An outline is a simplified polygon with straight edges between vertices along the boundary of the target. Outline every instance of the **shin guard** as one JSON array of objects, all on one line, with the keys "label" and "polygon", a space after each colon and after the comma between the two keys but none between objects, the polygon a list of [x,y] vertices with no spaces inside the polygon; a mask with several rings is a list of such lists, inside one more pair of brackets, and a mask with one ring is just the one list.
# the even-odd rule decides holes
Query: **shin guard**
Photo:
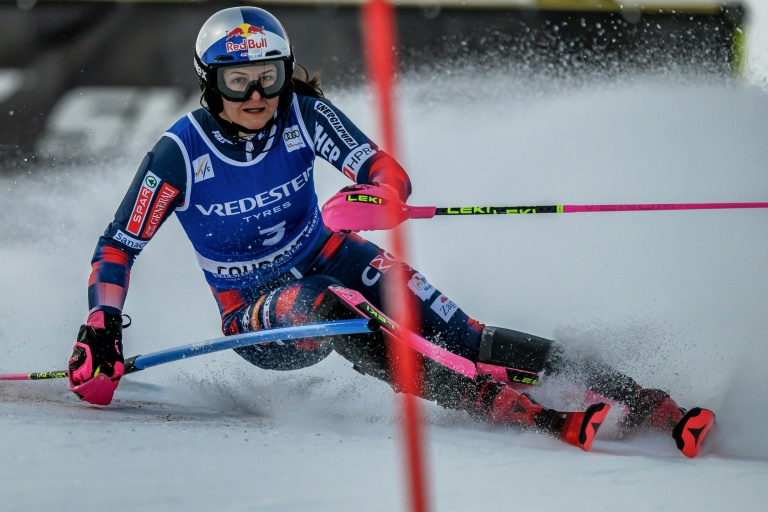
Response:
[{"label": "shin guard", "polygon": [[478,373],[491,376],[496,381],[505,383],[516,389],[525,388],[538,383],[540,373],[545,370],[552,348],[553,341],[528,334],[503,328],[487,326],[483,329],[477,363]]}]

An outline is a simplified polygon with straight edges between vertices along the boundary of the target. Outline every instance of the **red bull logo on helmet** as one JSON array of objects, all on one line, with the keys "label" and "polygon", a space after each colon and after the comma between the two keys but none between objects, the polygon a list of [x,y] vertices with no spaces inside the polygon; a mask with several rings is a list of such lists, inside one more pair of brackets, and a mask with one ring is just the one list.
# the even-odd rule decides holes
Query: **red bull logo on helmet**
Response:
[{"label": "red bull logo on helmet", "polygon": [[226,42],[226,52],[233,52],[266,48],[267,44],[266,33],[263,28],[256,27],[247,23],[243,23],[227,33]]}]

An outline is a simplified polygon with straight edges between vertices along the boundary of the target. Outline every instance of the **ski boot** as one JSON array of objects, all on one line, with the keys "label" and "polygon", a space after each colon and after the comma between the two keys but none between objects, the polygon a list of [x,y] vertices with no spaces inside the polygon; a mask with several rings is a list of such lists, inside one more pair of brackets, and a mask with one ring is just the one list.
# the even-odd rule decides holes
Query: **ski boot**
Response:
[{"label": "ski boot", "polygon": [[658,389],[643,389],[638,386],[631,401],[628,415],[620,424],[620,428],[628,433],[644,429],[665,434],[671,435],[675,441],[678,448],[686,456],[693,457],[698,454],[709,431],[714,424],[715,416],[713,412],[707,409],[695,408],[688,411],[680,406],[665,392]]},{"label": "ski boot", "polygon": [[672,436],[675,441],[678,448],[683,454],[690,458],[694,457],[699,453],[707,435],[715,423],[715,414],[710,410],[696,407],[687,412],[672,430]]},{"label": "ski boot", "polygon": [[482,417],[496,424],[505,425],[516,425],[532,428],[552,435],[571,445],[576,446],[588,451],[602,423],[609,412],[610,406],[602,403],[592,405],[584,412],[564,412],[546,408],[535,402],[530,395],[516,391],[504,383],[481,377],[477,383],[477,388],[469,399],[475,414],[480,413]]}]

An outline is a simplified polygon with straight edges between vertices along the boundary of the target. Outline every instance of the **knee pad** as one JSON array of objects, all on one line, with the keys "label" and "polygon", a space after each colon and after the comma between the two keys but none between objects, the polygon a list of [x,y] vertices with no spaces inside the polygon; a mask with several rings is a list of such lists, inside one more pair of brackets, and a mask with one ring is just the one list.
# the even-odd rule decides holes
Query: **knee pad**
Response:
[{"label": "knee pad", "polygon": [[324,276],[310,276],[297,281],[276,287],[267,294],[260,297],[243,309],[238,318],[239,332],[250,332],[258,330],[301,324],[329,319],[317,314],[317,311],[324,299],[328,286],[340,283],[334,279]]},{"label": "knee pad", "polygon": [[[271,328],[301,324],[332,319],[322,314],[325,292],[330,284],[338,284],[337,280],[324,276],[310,276],[297,282],[290,283],[277,287],[268,294],[261,297],[243,312],[240,323],[245,332]],[[317,338],[310,338],[283,345],[274,343],[236,348],[235,352],[252,364],[264,369],[281,370],[290,370],[303,368],[316,364],[329,355],[333,348],[330,342]]]}]

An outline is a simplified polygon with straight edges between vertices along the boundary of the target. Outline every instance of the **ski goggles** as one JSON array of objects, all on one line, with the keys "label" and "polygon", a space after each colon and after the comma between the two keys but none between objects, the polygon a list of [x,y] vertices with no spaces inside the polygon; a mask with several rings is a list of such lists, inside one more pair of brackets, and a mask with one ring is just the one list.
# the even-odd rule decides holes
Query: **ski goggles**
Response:
[{"label": "ski goggles", "polygon": [[216,69],[216,91],[227,100],[237,102],[243,102],[249,99],[254,91],[258,91],[260,96],[265,99],[277,97],[283,92],[290,78],[286,76],[286,61],[277,59],[276,60],[258,61],[246,64],[220,67]]}]

